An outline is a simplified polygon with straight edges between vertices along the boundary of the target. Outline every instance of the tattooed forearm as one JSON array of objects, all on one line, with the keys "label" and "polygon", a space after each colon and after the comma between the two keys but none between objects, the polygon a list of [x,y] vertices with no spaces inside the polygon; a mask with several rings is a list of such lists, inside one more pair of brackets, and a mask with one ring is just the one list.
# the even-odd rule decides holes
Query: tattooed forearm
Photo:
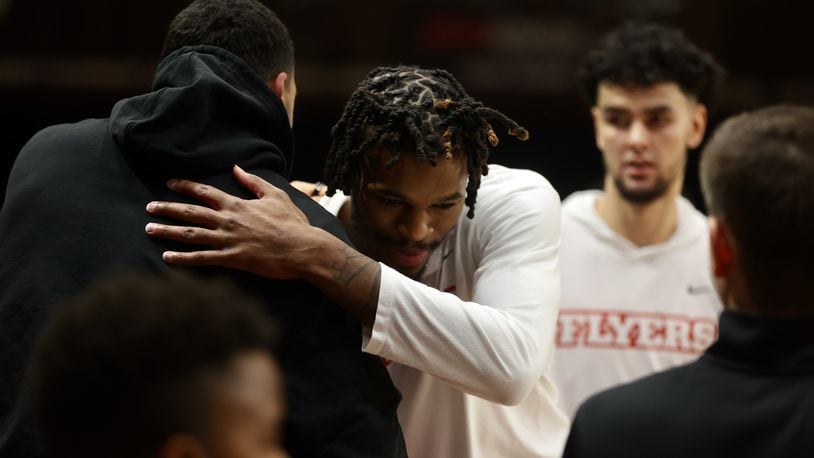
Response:
[{"label": "tattooed forearm", "polygon": [[378,301],[380,280],[380,268],[377,262],[361,254],[349,246],[342,244],[331,258],[330,269],[332,297],[350,313],[358,318],[365,326],[372,327],[376,314]]},{"label": "tattooed forearm", "polygon": [[346,245],[342,245],[339,258],[331,267],[332,276],[335,280],[341,282],[347,288],[356,277],[376,264],[374,261],[359,253]]}]

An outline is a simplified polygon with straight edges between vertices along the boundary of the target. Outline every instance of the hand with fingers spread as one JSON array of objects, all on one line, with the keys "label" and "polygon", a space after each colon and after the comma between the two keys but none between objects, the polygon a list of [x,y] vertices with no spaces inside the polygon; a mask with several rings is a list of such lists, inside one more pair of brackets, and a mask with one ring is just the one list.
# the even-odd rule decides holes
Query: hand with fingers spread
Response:
[{"label": "hand with fingers spread", "polygon": [[151,202],[146,206],[149,214],[176,219],[196,226],[183,226],[149,223],[144,230],[151,236],[192,244],[212,246],[210,250],[186,252],[166,251],[162,259],[171,264],[189,266],[219,266],[241,270],[274,279],[304,279],[309,281],[367,326],[372,326],[375,319],[379,289],[380,269],[377,262],[363,255],[328,232],[311,225],[301,210],[296,206],[285,192],[270,183],[235,166],[234,175],[238,182],[259,198],[251,200],[241,199],[211,186],[186,180],[169,180],[168,187],[174,191],[201,201],[208,206],[169,202]]},{"label": "hand with fingers spread", "polygon": [[164,261],[172,264],[191,266],[217,265],[246,271],[274,279],[286,279],[301,278],[316,240],[315,232],[320,230],[311,226],[302,211],[296,207],[285,192],[265,181],[235,166],[234,173],[236,180],[254,193],[259,199],[245,200],[226,193],[210,186],[186,180],[169,180],[168,187],[174,191],[201,201],[209,207],[189,204],[168,202],[150,202],[146,208],[150,214],[179,220],[196,226],[180,226],[150,223],[146,227],[146,232],[152,236],[191,244],[210,245],[211,249],[203,251],[183,252],[168,251],[163,254]]}]

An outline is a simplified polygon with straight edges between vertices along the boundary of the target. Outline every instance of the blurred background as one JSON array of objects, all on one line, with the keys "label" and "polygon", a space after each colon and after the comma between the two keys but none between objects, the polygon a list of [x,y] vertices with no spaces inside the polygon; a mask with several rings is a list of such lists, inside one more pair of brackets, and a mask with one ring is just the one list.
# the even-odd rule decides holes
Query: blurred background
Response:
[{"label": "blurred background", "polygon": [[[682,28],[697,45],[713,53],[728,70],[729,77],[710,118],[712,128],[728,115],[768,104],[784,102],[814,105],[814,2],[751,0],[395,0],[282,0],[265,2],[288,26],[296,46],[298,95],[295,119],[296,156],[293,179],[317,180],[330,142],[329,133],[354,86],[375,66],[403,63],[447,68],[459,79],[471,95],[504,112],[531,131],[531,140],[522,143],[504,134],[491,162],[536,170],[546,176],[564,197],[577,189],[601,186],[602,162],[594,143],[589,111],[576,85],[576,70],[591,45],[603,33],[626,20],[657,21]],[[149,90],[167,25],[190,0],[143,0],[135,2],[108,0],[0,0],[0,200],[4,195],[8,172],[19,150],[32,135],[45,126],[93,117],[107,117],[115,100]],[[691,153],[684,193],[701,207],[696,174],[698,153]]]}]

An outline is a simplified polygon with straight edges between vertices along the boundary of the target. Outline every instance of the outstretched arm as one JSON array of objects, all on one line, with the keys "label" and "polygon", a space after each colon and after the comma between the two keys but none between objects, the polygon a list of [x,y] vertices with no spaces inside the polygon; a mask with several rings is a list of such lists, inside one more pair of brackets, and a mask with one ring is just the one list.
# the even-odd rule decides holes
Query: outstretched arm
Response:
[{"label": "outstretched arm", "polygon": [[150,224],[148,234],[188,243],[212,245],[212,250],[187,253],[167,252],[164,259],[178,265],[221,265],[272,278],[301,278],[314,284],[371,330],[363,349],[438,377],[463,391],[504,405],[520,402],[539,379],[552,349],[559,298],[558,246],[559,242],[559,199],[549,185],[540,182],[527,183],[521,191],[497,198],[488,207],[486,197],[480,200],[479,212],[491,211],[490,224],[478,226],[466,243],[479,264],[470,279],[469,301],[414,281],[359,253],[325,231],[312,227],[284,192],[260,179],[236,168],[235,177],[259,198],[254,200],[239,199],[211,187],[187,181],[171,182],[170,189],[203,201],[212,208],[160,202],[148,208],[152,214],[172,217],[204,228]]},{"label": "outstretched arm", "polygon": [[211,245],[209,250],[186,252],[168,251],[163,254],[164,260],[170,264],[188,266],[202,266],[215,265],[241,270],[272,279],[305,279],[319,288],[329,297],[368,327],[372,327],[376,314],[380,280],[380,268],[378,263],[365,256],[324,230],[311,226],[302,211],[296,207],[285,192],[256,176],[248,173],[235,166],[234,173],[236,180],[255,194],[258,199],[246,200],[236,197],[210,186],[185,180],[171,180],[167,186],[174,191],[201,201],[208,206],[168,202],[150,202],[146,209],[151,215],[173,218],[196,226],[180,226],[150,223],[145,228],[148,235],[192,244]]}]

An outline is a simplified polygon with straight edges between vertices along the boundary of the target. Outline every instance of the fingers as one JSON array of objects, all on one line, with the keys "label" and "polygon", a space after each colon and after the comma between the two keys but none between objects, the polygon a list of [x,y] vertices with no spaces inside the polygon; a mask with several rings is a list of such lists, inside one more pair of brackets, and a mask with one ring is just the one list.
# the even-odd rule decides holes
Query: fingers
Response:
[{"label": "fingers", "polygon": [[226,203],[235,197],[216,188],[211,186],[187,180],[179,179],[173,179],[168,181],[167,186],[172,190],[176,192],[201,201],[213,208],[218,209],[222,208]]},{"label": "fingers", "polygon": [[328,186],[318,180],[314,185],[313,191],[311,192],[310,196],[316,200],[320,200],[318,199],[323,196],[327,193]]},{"label": "fingers", "polygon": [[248,189],[259,198],[262,198],[277,189],[275,186],[259,177],[255,175],[246,172],[236,164],[233,169],[233,173],[237,181],[243,186]]},{"label": "fingers", "polygon": [[310,195],[314,192],[315,188],[315,183],[306,182],[304,181],[294,180],[290,182],[290,183],[294,188],[308,195]]},{"label": "fingers", "polygon": [[164,261],[170,264],[180,266],[205,266],[224,265],[226,254],[220,250],[203,250],[205,251],[183,252],[165,251],[162,256]]},{"label": "fingers", "polygon": [[222,246],[226,240],[226,235],[220,232],[202,228],[181,226],[177,226],[154,223],[148,223],[145,228],[145,232],[149,235],[153,237],[171,240],[191,244]]},{"label": "fingers", "polygon": [[210,228],[215,228],[221,226],[222,218],[218,212],[209,208],[196,205],[179,203],[163,202],[158,202],[154,201],[149,203],[146,208],[147,212],[154,216],[162,216]]}]

